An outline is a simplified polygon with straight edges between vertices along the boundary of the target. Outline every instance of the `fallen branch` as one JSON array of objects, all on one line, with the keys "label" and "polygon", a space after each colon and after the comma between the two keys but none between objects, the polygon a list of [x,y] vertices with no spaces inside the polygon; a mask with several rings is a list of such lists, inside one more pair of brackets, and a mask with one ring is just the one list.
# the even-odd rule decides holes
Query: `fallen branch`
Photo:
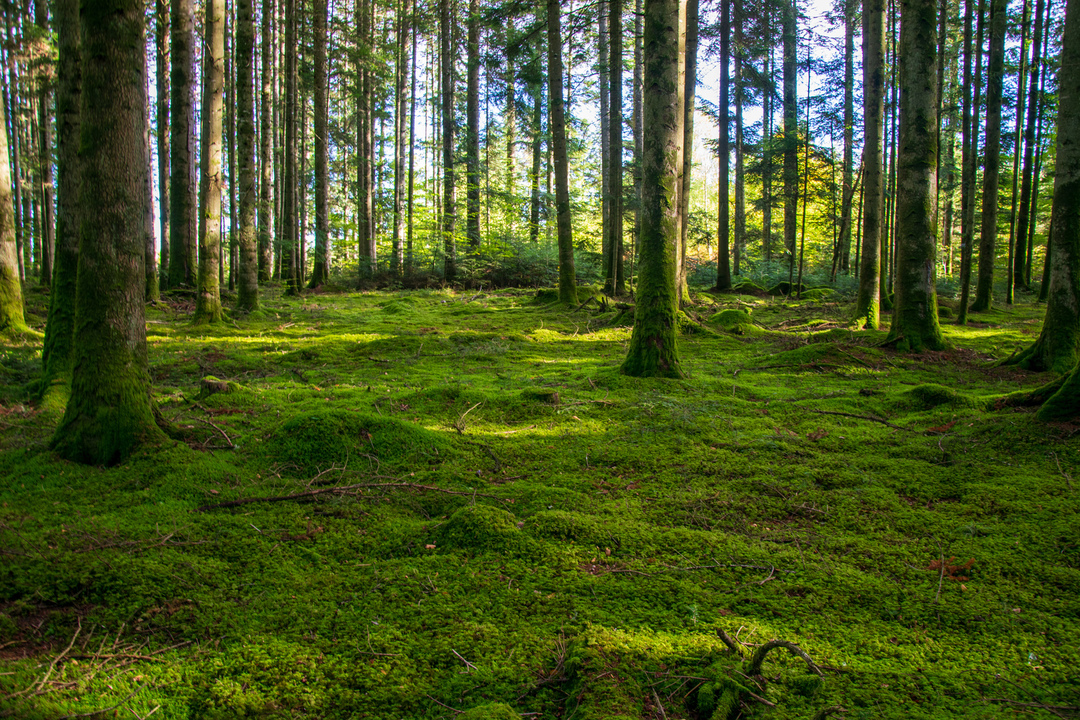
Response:
[{"label": "fallen branch", "polygon": [[762,645],[756,650],[747,667],[747,674],[755,676],[760,674],[761,667],[768,653],[778,647],[787,649],[790,653],[803,659],[814,673],[823,678],[823,673],[806,652],[797,645],[789,641],[774,639]]},{"label": "fallen branch", "polygon": [[839,416],[865,420],[880,423],[897,430],[902,430],[908,432],[918,432],[909,428],[901,427],[879,417],[867,415],[861,415],[836,411],[828,411],[812,409],[807,408],[810,412],[818,414],[827,415]]},{"label": "fallen branch", "polygon": [[1055,452],[1052,451],[1051,454],[1054,458],[1058,469],[1066,481],[1070,492],[1073,490],[1072,479],[1070,474],[1063,469],[1061,464]]},{"label": "fallen branch", "polygon": [[412,483],[361,483],[351,485],[322,488],[292,495],[246,498],[214,504],[201,506],[195,509],[196,512],[203,512],[213,509],[233,507],[255,503],[290,501],[304,499],[326,494],[331,495],[361,494],[357,492],[366,489],[402,489],[421,490],[461,496],[482,497],[505,501],[505,499],[494,495],[472,492],[451,490],[428,485]]},{"label": "fallen branch", "polygon": [[210,421],[202,418],[196,418],[197,420],[206,424],[212,427],[218,431],[224,438],[228,445],[229,449],[235,449],[236,447],[229,437],[221,427]]},{"label": "fallen branch", "polygon": [[113,706],[83,713],[62,716],[57,720],[70,720],[74,718],[89,717],[113,711],[122,706],[139,692],[145,688],[148,684],[144,684],[133,691],[125,698],[120,702]]}]

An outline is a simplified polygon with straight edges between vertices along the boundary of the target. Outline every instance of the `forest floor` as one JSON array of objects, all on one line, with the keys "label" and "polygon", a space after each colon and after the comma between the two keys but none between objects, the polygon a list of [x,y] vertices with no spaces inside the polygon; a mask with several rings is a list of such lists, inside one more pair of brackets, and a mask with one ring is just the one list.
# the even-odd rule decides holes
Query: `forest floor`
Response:
[{"label": "forest floor", "polygon": [[[526,290],[316,294],[290,299],[271,289],[261,314],[213,327],[190,326],[191,304],[174,298],[148,311],[150,371],[160,413],[186,438],[143,449],[121,466],[105,469],[62,462],[46,448],[62,409],[34,406],[28,389],[40,372],[40,337],[0,346],[0,716],[22,718],[441,718],[684,719],[732,716],[770,718],[1067,717],[1080,715],[1080,425],[1037,423],[1030,409],[995,407],[994,398],[1051,379],[992,363],[1036,338],[1043,309],[1029,301],[975,316],[969,326],[943,325],[951,350],[903,356],[881,345],[885,333],[847,329],[852,306],[818,291],[812,300],[698,294],[695,314],[707,329],[680,339],[686,380],[640,380],[619,375],[631,321],[590,304],[574,313]],[[719,629],[747,656],[772,638],[799,644],[823,675],[780,647],[756,674],[726,647]],[[42,328],[45,296],[30,294],[31,321]]]}]

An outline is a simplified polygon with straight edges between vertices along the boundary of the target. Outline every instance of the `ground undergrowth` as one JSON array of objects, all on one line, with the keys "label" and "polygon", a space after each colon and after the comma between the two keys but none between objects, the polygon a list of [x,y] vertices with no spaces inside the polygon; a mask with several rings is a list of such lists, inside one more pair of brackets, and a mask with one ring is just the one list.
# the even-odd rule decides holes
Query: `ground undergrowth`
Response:
[{"label": "ground undergrowth", "polygon": [[[428,291],[264,297],[264,313],[210,328],[190,326],[185,303],[173,300],[148,311],[151,376],[160,411],[185,439],[142,450],[119,468],[93,468],[62,462],[46,448],[60,410],[31,403],[30,388],[40,371],[40,338],[0,346],[3,392],[0,419],[0,713],[9,717],[302,718],[766,718],[1059,717],[1076,715],[1080,691],[1080,518],[1078,426],[1039,424],[1027,409],[995,407],[994,398],[1051,379],[992,364],[1036,337],[1042,308],[1024,303],[943,327],[951,350],[902,356],[881,345],[885,333],[848,330],[851,307],[817,292],[810,300],[698,294],[693,315],[702,325],[681,339],[685,381],[631,379],[618,374],[630,335],[627,317],[592,304],[573,313],[524,291]],[[720,630],[747,656],[771,638],[797,642],[823,674],[779,648],[756,674],[724,644]],[[44,298],[30,295],[40,327]]]}]

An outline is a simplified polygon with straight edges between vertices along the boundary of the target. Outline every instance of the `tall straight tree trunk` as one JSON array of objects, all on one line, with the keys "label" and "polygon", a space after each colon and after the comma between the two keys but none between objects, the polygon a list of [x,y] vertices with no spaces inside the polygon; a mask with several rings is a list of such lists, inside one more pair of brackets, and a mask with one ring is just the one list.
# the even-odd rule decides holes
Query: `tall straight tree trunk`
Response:
[{"label": "tall straight tree trunk", "polygon": [[225,76],[227,85],[225,90],[226,126],[228,164],[227,187],[229,202],[229,221],[230,225],[228,249],[229,257],[228,286],[230,292],[236,291],[237,275],[239,267],[237,189],[237,171],[236,167],[237,145],[236,115],[237,111],[236,78],[236,2],[234,1],[226,12],[225,45],[226,58],[225,67]]},{"label": "tall straight tree trunk", "polygon": [[516,107],[515,76],[513,58],[508,45],[514,41],[514,27],[513,18],[509,18],[507,22],[507,56],[504,79],[505,87],[504,131],[506,147],[504,190],[506,203],[506,227],[507,237],[512,238],[514,231],[514,223],[517,213],[516,201],[514,200],[516,167],[514,153],[516,122]]},{"label": "tall straight tree trunk", "polygon": [[[24,332],[27,328],[25,320],[21,281],[19,275],[18,249],[15,240],[14,214],[11,193],[11,181],[9,163],[6,118],[0,117],[0,333],[8,334]],[[0,105],[0,115],[5,111]]]},{"label": "tall straight tree trunk", "polygon": [[406,106],[406,83],[410,70],[409,45],[411,23],[411,8],[409,0],[402,0],[398,28],[398,40],[396,70],[395,109],[394,220],[392,253],[390,260],[390,272],[395,277],[400,277],[402,273],[405,224],[404,201],[407,178],[406,171],[406,146],[408,139],[406,132],[406,116],[409,111]]},{"label": "tall straight tree trunk", "polygon": [[416,99],[417,29],[417,19],[414,12],[410,17],[411,47],[411,83],[409,113],[409,137],[408,142],[409,152],[406,241],[405,276],[411,275],[414,267],[413,242],[414,226],[413,221],[415,166],[415,133]]},{"label": "tall straight tree trunk", "polygon": [[543,144],[542,120],[543,102],[541,85],[537,84],[533,88],[533,111],[531,128],[532,136],[532,163],[529,177],[530,181],[530,201],[529,242],[534,245],[538,243],[540,230],[541,198],[540,182]]},{"label": "tall straight tree trunk", "polygon": [[610,168],[610,120],[611,116],[610,103],[610,73],[611,63],[609,45],[610,34],[609,21],[609,8],[612,0],[598,0],[597,7],[598,72],[599,78],[600,112],[599,126],[601,152],[600,156],[601,194],[601,226],[602,260],[604,265],[605,283],[605,292],[610,295],[614,292],[614,279],[611,274],[612,262],[610,240],[611,187]]},{"label": "tall straight tree trunk", "polygon": [[[609,62],[610,68],[610,93],[608,130],[610,134],[609,145],[609,169],[610,209],[608,222],[610,261],[608,276],[613,281],[614,295],[624,295],[626,290],[623,261],[623,115],[622,91],[623,47],[622,0],[609,0],[610,16],[609,22],[610,30]],[[696,4],[696,0],[689,1]]]},{"label": "tall straight tree trunk", "polygon": [[685,0],[680,9],[681,24],[680,43],[680,79],[682,83],[681,103],[684,116],[682,124],[683,131],[681,164],[681,177],[678,190],[679,216],[678,234],[676,240],[676,281],[680,306],[686,306],[692,303],[688,288],[686,259],[688,240],[690,199],[692,183],[693,141],[694,134],[693,127],[694,108],[696,100],[697,58],[699,35],[699,4],[697,0]]},{"label": "tall straight tree trunk", "polygon": [[[49,83],[41,82],[38,93],[38,146],[39,168],[41,188],[42,216],[40,241],[41,271],[40,283],[47,286],[52,282],[54,243],[54,184],[52,160],[52,91]],[[35,23],[43,35],[48,32],[48,6],[45,0],[34,0]]]},{"label": "tall straight tree trunk", "polygon": [[139,444],[164,438],[155,423],[151,403],[145,325],[144,281],[145,235],[149,231],[147,209],[151,202],[144,183],[149,166],[143,130],[146,122],[144,3],[139,0],[104,0],[84,4],[81,22],[83,84],[79,157],[83,175],[79,187],[80,239],[72,388],[66,411],[51,444],[65,459],[96,465],[113,465],[125,459]]},{"label": "tall straight tree trunk", "polygon": [[[773,137],[774,129],[772,124],[773,116],[772,97],[774,91],[770,84],[763,93],[762,104],[762,180],[762,233],[763,253],[766,261],[772,260],[772,217]],[[773,52],[770,44],[767,48],[763,64],[763,72],[766,77],[770,77],[773,69]],[[771,34],[771,22],[767,14],[766,21],[766,37]]]},{"label": "tall straight tree trunk", "polygon": [[313,9],[314,59],[314,135],[315,167],[315,241],[313,269],[308,287],[317,288],[329,279],[329,240],[330,234],[329,211],[329,147],[328,126],[329,117],[327,67],[327,0],[314,0]]},{"label": "tall straight tree trunk", "polygon": [[986,145],[978,274],[975,299],[971,307],[972,312],[989,310],[992,303],[994,268],[996,253],[1001,128],[1007,0],[992,0],[991,9],[987,88],[987,113],[985,125]]},{"label": "tall straight tree trunk", "polygon": [[223,320],[219,281],[219,259],[221,244],[220,227],[223,183],[222,152],[224,97],[224,44],[225,0],[206,0],[205,31],[203,50],[203,126],[205,135],[203,139],[202,175],[206,190],[202,214],[204,229],[200,244],[198,286],[194,323],[214,323]]},{"label": "tall straight tree trunk", "polygon": [[745,177],[743,109],[744,92],[743,83],[743,56],[745,49],[743,33],[744,16],[742,0],[735,0],[733,9],[735,23],[734,36],[735,46],[734,59],[735,129],[735,220],[733,232],[732,255],[733,275],[739,275],[742,254],[745,243],[746,213],[745,190]]},{"label": "tall straight tree trunk", "polygon": [[900,112],[896,207],[897,229],[897,253],[895,267],[895,302],[889,338],[901,350],[943,349],[944,343],[938,321],[935,283],[937,232],[936,220],[938,120],[937,99],[937,0],[902,0],[902,23],[899,48]]},{"label": "tall straight tree trunk", "polygon": [[[730,156],[730,82],[729,77],[730,55],[730,3],[724,1],[721,8],[720,53],[720,95],[717,109],[719,130],[718,141],[718,228],[717,243],[718,253],[716,290],[721,291],[731,289],[731,273],[729,253],[730,241],[730,183],[729,178]],[[689,157],[684,157],[684,188],[688,189],[689,183],[686,179],[689,174],[690,161]],[[692,155],[692,142],[686,144],[687,156]],[[687,82],[687,97],[691,97],[690,92],[691,84]],[[692,111],[688,111],[687,119],[692,118]]]},{"label": "tall straight tree trunk", "polygon": [[300,182],[298,170],[298,101],[297,53],[299,13],[299,0],[285,0],[284,75],[285,88],[284,109],[284,173],[282,187],[281,230],[281,277],[286,286],[286,294],[298,294],[297,246],[298,242],[299,208],[298,193]]},{"label": "tall straight tree trunk", "polygon": [[1034,344],[1012,361],[1030,370],[1050,370],[1068,374],[1065,387],[1040,410],[1040,416],[1047,420],[1077,413],[1077,363],[1080,358],[1080,4],[1067,2],[1064,34],[1058,78],[1058,99],[1053,205],[1048,242],[1048,292],[1046,312],[1040,336]]},{"label": "tall straight tree trunk", "polygon": [[[1015,256],[1018,251],[1016,240],[1018,209],[1019,175],[1024,113],[1024,99],[1026,87],[1026,65],[1027,61],[1030,17],[1030,0],[1024,0],[1022,11],[1020,62],[1017,74],[1017,92],[1014,107],[1015,113],[1014,146],[1013,150],[1011,180],[1010,223],[1008,246],[1008,262],[1005,275],[1006,279],[1006,303],[1012,305],[1014,300],[1014,289],[1019,289],[1010,274],[1015,262]],[[1023,253],[1026,255],[1026,246]]]},{"label": "tall straight tree trunk", "polygon": [[1012,281],[1015,288],[1027,288],[1029,284],[1029,275],[1026,271],[1029,261],[1027,250],[1029,237],[1035,231],[1029,222],[1031,205],[1034,161],[1036,124],[1039,107],[1039,82],[1042,49],[1041,42],[1043,29],[1045,0],[1036,0],[1035,19],[1032,41],[1026,124],[1023,133],[1024,155],[1019,204],[1014,260],[1012,271]]},{"label": "tall straight tree trunk", "polygon": [[643,62],[642,21],[643,11],[642,0],[635,0],[634,27],[635,46],[634,50],[633,93],[633,104],[632,117],[634,137],[634,183],[635,209],[634,232],[631,253],[631,264],[640,244],[642,183],[643,121],[642,107],[643,101]]},{"label": "tall straight tree trunk", "polygon": [[784,116],[784,234],[786,251],[788,255],[789,267],[793,267],[795,260],[798,212],[798,137],[796,85],[797,81],[796,34],[796,9],[795,0],[784,0],[782,37],[783,41],[783,94]]},{"label": "tall straight tree trunk", "polygon": [[883,0],[865,0],[863,8],[863,81],[864,104],[863,207],[859,292],[857,300],[856,317],[866,328],[877,329],[880,324],[880,284],[883,192],[884,188],[882,172],[882,125],[884,113],[884,101],[885,9]]},{"label": "tall straight tree trunk", "polygon": [[555,180],[557,239],[559,262],[559,298],[563,303],[574,304],[577,300],[570,202],[566,128],[564,114],[563,63],[562,57],[561,10],[559,0],[547,0],[546,9],[547,14],[549,122],[552,138],[552,149]]},{"label": "tall straight tree trunk", "polygon": [[169,288],[194,287],[196,278],[197,243],[194,129],[194,27],[193,0],[171,0],[170,51],[171,56],[170,87],[171,91],[170,154],[171,179],[170,184],[170,241]]},{"label": "tall straight tree trunk", "polygon": [[966,324],[970,301],[970,291],[974,238],[975,196],[978,178],[978,155],[982,78],[982,65],[984,22],[984,0],[978,0],[976,40],[974,50],[974,84],[971,79],[971,23],[970,0],[965,15],[965,91],[964,104],[968,109],[965,120],[964,139],[966,150],[963,161],[961,196],[962,224],[961,257],[961,297],[957,324]]},{"label": "tall straight tree trunk", "polygon": [[[43,349],[43,377],[40,386],[41,395],[46,398],[54,384],[67,385],[70,381],[75,322],[75,299],[78,263],[79,231],[78,197],[79,185],[79,108],[81,101],[81,81],[79,0],[57,0],[54,7],[54,26],[57,34],[58,52],[56,100],[58,186],[57,199],[57,225],[55,263]],[[6,211],[11,203],[0,196],[0,206]],[[6,177],[0,177],[0,192],[8,187]],[[0,148],[0,162],[6,165],[7,155]],[[5,225],[0,220],[0,230]]]},{"label": "tall straight tree trunk", "polygon": [[144,52],[144,64],[143,77],[147,80],[143,90],[146,95],[144,102],[147,112],[144,118],[144,129],[143,136],[146,147],[146,156],[148,160],[145,175],[146,192],[151,201],[145,208],[147,215],[146,233],[144,237],[144,243],[146,256],[144,265],[145,277],[145,297],[148,302],[157,302],[160,298],[160,290],[157,261],[157,248],[155,242],[153,207],[153,175],[151,139],[150,97],[149,78],[149,61]]},{"label": "tall straight tree trunk", "polygon": [[480,13],[478,0],[470,0],[469,9],[467,47],[467,87],[466,91],[467,121],[466,153],[467,157],[466,198],[466,235],[470,254],[478,257],[480,249],[480,198],[479,117]]},{"label": "tall straight tree trunk", "polygon": [[9,4],[4,11],[6,33],[8,48],[5,52],[5,63],[8,69],[5,75],[5,95],[8,125],[4,126],[8,134],[10,150],[10,161],[9,170],[12,186],[14,237],[16,245],[16,256],[17,276],[21,281],[25,278],[22,253],[24,241],[23,237],[25,222],[23,210],[23,172],[20,149],[20,133],[18,119],[18,110],[20,106],[19,91],[18,63],[13,56],[13,49],[16,45],[14,30],[17,21],[13,16],[16,11],[15,4]]},{"label": "tall straight tree trunk", "polygon": [[168,0],[155,0],[156,99],[158,172],[160,260],[159,264],[160,286],[164,289],[168,288],[170,231],[170,130],[169,107],[170,78],[169,67],[169,9]]},{"label": "tall straight tree trunk", "polygon": [[258,229],[258,279],[260,283],[269,282],[273,274],[272,247],[274,212],[272,198],[273,178],[272,174],[273,162],[273,130],[271,117],[273,101],[273,22],[276,0],[262,0],[261,37],[261,60],[259,136]]},{"label": "tall straight tree trunk", "polygon": [[454,238],[456,215],[454,140],[455,136],[454,101],[455,92],[454,81],[454,47],[452,29],[452,0],[439,0],[440,14],[440,38],[442,125],[443,181],[442,236],[444,254],[444,277],[449,281],[454,281],[457,273],[456,243]]},{"label": "tall straight tree trunk", "polygon": [[644,141],[642,224],[639,279],[637,287],[634,326],[627,356],[621,367],[621,373],[641,377],[682,377],[677,345],[678,294],[676,280],[676,250],[679,228],[678,179],[682,171],[682,151],[684,112],[681,94],[685,88],[679,77],[680,0],[644,0],[644,123],[650,130]]},{"label": "tall straight tree trunk", "polygon": [[255,34],[253,0],[236,0],[236,95],[237,137],[236,141],[239,191],[237,298],[237,309],[249,312],[258,310],[259,252],[256,219],[257,200],[256,187],[254,96],[254,50]]},{"label": "tall straight tree trunk", "polygon": [[839,266],[845,272],[850,272],[850,263],[853,186],[854,121],[854,42],[856,13],[855,0],[845,0],[844,5],[845,36],[844,47],[844,68],[843,157],[840,230],[839,235]]}]

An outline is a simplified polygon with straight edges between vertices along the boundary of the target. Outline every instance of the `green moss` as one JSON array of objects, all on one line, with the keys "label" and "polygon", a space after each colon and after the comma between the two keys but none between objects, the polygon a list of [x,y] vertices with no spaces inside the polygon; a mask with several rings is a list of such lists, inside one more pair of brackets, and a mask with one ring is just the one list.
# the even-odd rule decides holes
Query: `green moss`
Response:
[{"label": "green moss", "polygon": [[972,400],[952,389],[935,383],[927,383],[912,388],[905,394],[915,406],[925,409],[932,409],[940,406],[961,407],[972,405]]},{"label": "green moss", "polygon": [[520,716],[512,707],[504,703],[488,703],[486,704],[474,707],[462,713],[458,716],[459,720],[519,720]]},{"label": "green moss", "polygon": [[512,513],[497,507],[481,504],[465,506],[453,513],[446,522],[439,527],[433,535],[433,540],[437,547],[461,550],[471,553],[505,553],[516,554],[534,552],[537,548],[530,538],[521,531],[517,520]]}]

